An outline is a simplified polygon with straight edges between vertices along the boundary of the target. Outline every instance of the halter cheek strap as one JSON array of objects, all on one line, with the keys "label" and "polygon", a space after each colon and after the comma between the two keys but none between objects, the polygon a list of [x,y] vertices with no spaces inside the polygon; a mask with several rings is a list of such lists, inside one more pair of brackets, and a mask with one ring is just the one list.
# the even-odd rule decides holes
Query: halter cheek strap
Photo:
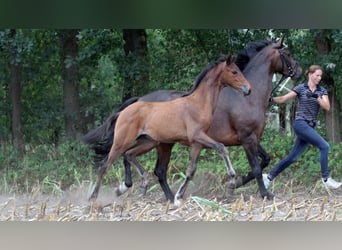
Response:
[{"label": "halter cheek strap", "polygon": [[[292,67],[291,63],[287,60],[281,51],[283,49],[278,49],[279,55],[280,53],[280,57],[282,64],[282,76],[278,83],[276,85],[272,90],[270,97],[272,97],[274,92],[284,80],[288,77],[292,78],[295,74],[297,66],[297,64],[296,63],[294,67]],[[285,64],[288,70],[289,74],[285,74],[283,73],[284,69],[284,66]]]},{"label": "halter cheek strap", "polygon": [[285,64],[287,68],[289,73],[287,74],[287,78],[288,77],[292,78],[295,74],[296,72],[297,64],[294,65],[294,68],[291,64],[286,58],[282,52],[282,49],[278,49],[279,55],[280,53],[280,57],[282,64],[282,73],[284,70],[284,66]]}]

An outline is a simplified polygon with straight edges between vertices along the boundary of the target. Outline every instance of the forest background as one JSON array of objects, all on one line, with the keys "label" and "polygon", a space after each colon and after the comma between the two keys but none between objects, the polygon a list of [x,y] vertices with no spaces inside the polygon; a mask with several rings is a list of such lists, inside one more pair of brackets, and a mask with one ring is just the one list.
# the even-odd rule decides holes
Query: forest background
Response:
[{"label": "forest background", "polygon": [[[29,191],[38,186],[44,190],[61,192],[72,185],[78,185],[87,179],[91,183],[97,170],[93,165],[91,151],[78,139],[90,130],[98,126],[128,98],[134,96],[141,96],[154,90],[165,89],[190,90],[195,78],[206,64],[217,59],[223,54],[236,54],[251,41],[267,39],[275,39],[285,35],[285,42],[304,70],[312,64],[320,64],[324,69],[324,77],[321,84],[328,89],[332,107],[330,112],[321,112],[319,130],[331,143],[330,162],[332,175],[338,179],[342,179],[341,132],[341,92],[339,88],[341,81],[342,31],[333,29],[320,30],[316,29],[216,29],[210,30],[156,29],[4,29],[0,31],[0,121],[0,191],[6,192]],[[292,129],[287,121],[294,115],[297,103],[293,102],[288,105],[281,105],[276,109],[270,105],[270,112],[276,112],[279,117],[279,126],[267,128],[261,142],[271,157],[271,165],[286,155],[291,147],[294,139],[293,134],[284,132]],[[304,182],[310,186],[313,177],[319,178],[319,168],[318,153],[316,149],[310,148],[308,152],[286,173],[299,182]],[[188,159],[187,151],[181,146],[176,146],[168,174],[171,183],[182,177]],[[225,169],[215,153],[210,151],[203,151],[199,170],[211,172],[224,177]],[[239,174],[250,170],[242,147],[230,147],[230,157]],[[105,184],[113,184],[123,179],[123,169],[119,161],[104,180]],[[140,158],[141,162],[152,172],[156,158],[153,152]],[[304,74],[301,81],[307,80]]]}]

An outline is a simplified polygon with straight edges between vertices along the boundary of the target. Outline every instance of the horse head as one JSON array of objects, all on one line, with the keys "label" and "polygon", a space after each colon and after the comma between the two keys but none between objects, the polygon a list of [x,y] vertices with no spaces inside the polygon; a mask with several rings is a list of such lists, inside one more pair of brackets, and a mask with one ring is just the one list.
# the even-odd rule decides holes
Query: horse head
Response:
[{"label": "horse head", "polygon": [[227,82],[234,82],[234,84],[230,84],[230,86],[234,88],[242,91],[245,96],[250,94],[251,92],[251,88],[250,84],[246,78],[244,76],[241,71],[235,63],[236,57],[233,55],[229,55],[227,56],[226,57],[226,64],[224,78],[225,76]]},{"label": "horse head", "polygon": [[279,73],[283,74],[285,76],[289,77],[294,80],[297,81],[300,77],[302,73],[302,69],[297,62],[293,57],[287,46],[284,45],[284,36],[278,40],[275,44],[275,47],[279,53],[281,64],[281,69]]}]

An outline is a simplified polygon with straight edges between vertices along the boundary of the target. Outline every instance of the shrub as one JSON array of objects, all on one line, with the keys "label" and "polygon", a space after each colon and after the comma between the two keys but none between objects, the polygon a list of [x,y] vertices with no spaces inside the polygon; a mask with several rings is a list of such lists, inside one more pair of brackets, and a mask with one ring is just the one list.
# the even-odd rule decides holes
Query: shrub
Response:
[{"label": "shrub", "polygon": [[[46,192],[63,190],[72,185],[79,185],[84,181],[89,180],[92,184],[95,180],[97,172],[92,160],[92,151],[80,142],[70,141],[56,146],[51,144],[25,145],[25,155],[20,155],[13,146],[6,144],[0,146],[0,191],[10,192],[15,191],[24,191],[29,192],[38,185],[43,186]],[[320,177],[319,150],[310,146],[299,159],[279,176],[279,180],[295,179],[300,184],[309,188],[313,186]],[[282,135],[273,130],[266,130],[260,143],[270,155],[271,159],[270,165],[262,172],[266,172],[290,152],[295,137]],[[176,143],[173,149],[167,175],[170,184],[177,184],[184,179],[189,160],[189,148]],[[227,177],[226,167],[222,159],[215,150],[205,149],[201,153],[198,164],[197,172],[208,172],[223,180]],[[228,147],[231,162],[238,175],[244,175],[251,170],[242,146]],[[342,144],[331,144],[329,159],[329,169],[332,176],[338,180],[342,180]],[[109,170],[103,180],[103,185],[116,185],[124,180],[124,168],[120,157]],[[138,157],[138,161],[142,164],[151,177],[153,173],[156,161],[156,152],[153,150],[148,153]],[[133,182],[140,182],[140,176],[133,169]]]}]

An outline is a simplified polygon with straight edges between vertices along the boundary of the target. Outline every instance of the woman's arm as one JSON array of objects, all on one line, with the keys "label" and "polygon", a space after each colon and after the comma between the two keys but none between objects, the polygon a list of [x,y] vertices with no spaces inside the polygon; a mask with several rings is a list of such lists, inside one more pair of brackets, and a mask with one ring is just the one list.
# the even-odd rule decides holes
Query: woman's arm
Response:
[{"label": "woman's arm", "polygon": [[291,90],[290,92],[282,96],[274,97],[272,99],[273,102],[278,104],[287,102],[289,100],[297,96],[297,93]]},{"label": "woman's arm", "polygon": [[318,96],[317,101],[324,110],[329,111],[330,109],[330,103],[328,95],[324,95],[319,97]]}]

